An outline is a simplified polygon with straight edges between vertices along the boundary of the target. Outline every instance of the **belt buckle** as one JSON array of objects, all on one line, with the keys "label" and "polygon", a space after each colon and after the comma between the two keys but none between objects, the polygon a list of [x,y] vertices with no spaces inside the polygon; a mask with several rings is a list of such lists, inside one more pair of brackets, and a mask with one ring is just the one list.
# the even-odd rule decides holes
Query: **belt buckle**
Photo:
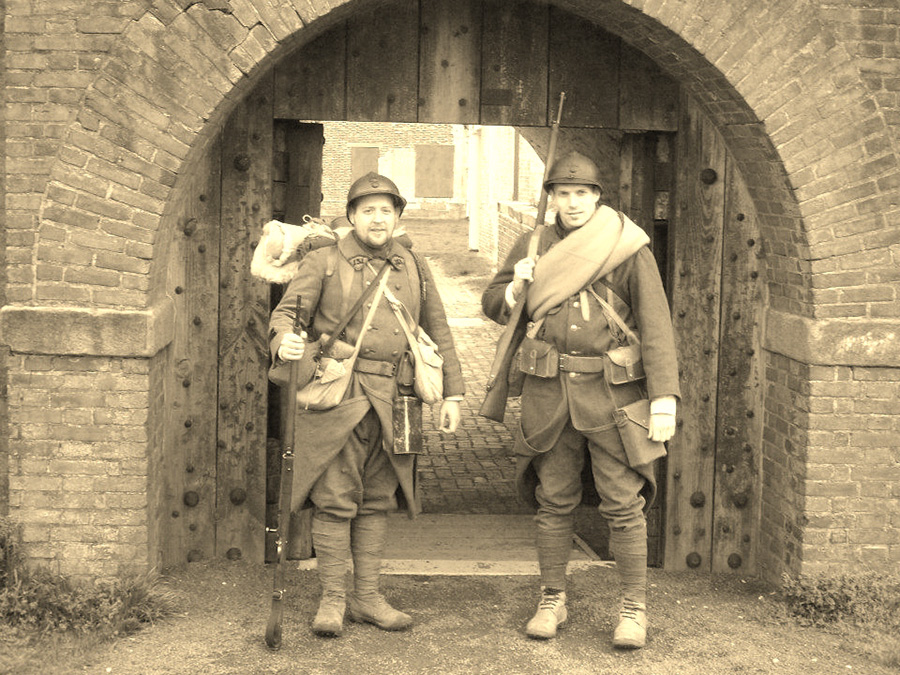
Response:
[{"label": "belt buckle", "polygon": [[568,367],[569,355],[565,353],[559,353],[559,359],[558,366],[560,370],[564,371],[568,371],[569,369]]}]

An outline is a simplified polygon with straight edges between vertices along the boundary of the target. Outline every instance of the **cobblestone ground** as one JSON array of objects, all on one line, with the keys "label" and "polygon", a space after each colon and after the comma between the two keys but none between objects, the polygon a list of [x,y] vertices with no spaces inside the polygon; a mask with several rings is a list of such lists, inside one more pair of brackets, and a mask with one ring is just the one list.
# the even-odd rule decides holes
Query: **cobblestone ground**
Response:
[{"label": "cobblestone ground", "polygon": [[[512,428],[518,417],[517,401],[510,401],[504,424],[494,422],[478,415],[497,340],[502,329],[482,315],[480,304],[480,290],[490,279],[485,277],[482,284],[474,283],[472,278],[462,279],[448,276],[437,261],[429,259],[453,332],[467,387],[467,394],[463,403],[461,424],[455,435],[442,435],[437,429],[439,422],[439,406],[433,406],[430,417],[426,408],[423,420],[426,451],[419,459],[419,474],[424,511],[431,513],[483,513],[508,514],[529,512],[516,499],[514,487],[515,460],[512,451]],[[428,259],[428,252],[425,248],[422,252]]]}]

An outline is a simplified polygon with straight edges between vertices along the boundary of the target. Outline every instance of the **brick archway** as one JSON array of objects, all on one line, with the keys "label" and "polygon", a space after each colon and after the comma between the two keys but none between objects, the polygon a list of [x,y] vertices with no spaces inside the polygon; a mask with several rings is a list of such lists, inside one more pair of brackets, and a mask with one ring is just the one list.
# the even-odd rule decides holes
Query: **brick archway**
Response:
[{"label": "brick archway", "polygon": [[[104,574],[151,563],[159,486],[145,484],[156,463],[164,425],[158,354],[173,338],[174,312],[166,281],[166,261],[184,181],[196,170],[229,112],[283,55],[375,2],[221,2],[173,3],[160,0],[129,15],[72,16],[83,39],[74,48],[45,35],[22,54],[79,54],[85,64],[71,88],[35,79],[11,116],[41,126],[45,141],[35,145],[35,131],[21,124],[7,131],[7,147],[32,147],[33,163],[8,162],[7,306],[3,310],[3,340],[9,344],[10,506],[25,521],[34,555],[73,573]],[[767,542],[769,574],[848,559],[896,560],[898,547],[886,521],[877,521],[864,538],[854,539],[854,521],[833,497],[866,500],[865,477],[824,486],[816,467],[838,479],[855,467],[854,452],[890,455],[891,444],[883,435],[862,435],[864,407],[845,409],[852,398],[873,399],[882,428],[897,430],[896,415],[876,384],[897,381],[896,232],[887,225],[897,212],[896,109],[881,93],[870,62],[859,59],[853,31],[811,2],[639,2],[573,0],[551,3],[617,35],[652,58],[706,110],[736,158],[757,211],[767,252],[768,311],[764,346],[769,350],[766,437],[770,499],[762,515],[772,534]],[[127,478],[107,481],[113,498],[100,505],[85,496],[75,509],[53,496],[79,485],[103,490],[96,473]],[[35,17],[9,17],[6,39],[35,32]],[[40,424],[32,423],[37,400],[57,402],[61,416]],[[60,381],[75,392],[96,388],[102,393],[91,403],[83,396],[49,398]],[[53,527],[54,514],[71,518],[73,527]],[[7,69],[28,72],[23,58]],[[83,385],[84,371],[94,373],[93,386]],[[133,401],[119,408],[123,389]],[[36,493],[50,506],[34,507]],[[874,503],[858,511],[882,512]],[[843,427],[827,422],[836,413]]]}]

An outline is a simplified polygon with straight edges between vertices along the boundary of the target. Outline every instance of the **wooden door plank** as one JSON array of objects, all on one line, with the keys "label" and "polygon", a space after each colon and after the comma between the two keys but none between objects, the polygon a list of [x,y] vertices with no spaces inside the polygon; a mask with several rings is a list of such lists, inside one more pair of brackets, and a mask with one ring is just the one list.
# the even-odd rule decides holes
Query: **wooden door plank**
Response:
[{"label": "wooden door plank", "polygon": [[421,3],[418,121],[430,123],[478,123],[480,107],[480,58],[482,24],[481,3],[474,0],[431,0]]},{"label": "wooden door plank", "polygon": [[639,195],[642,189],[640,182],[641,172],[635,170],[635,163],[641,160],[636,158],[634,154],[640,155],[638,148],[640,144],[640,134],[624,134],[622,140],[621,153],[619,166],[620,168],[618,190],[619,208],[634,221],[639,224],[641,219]]},{"label": "wooden door plank", "polygon": [[346,31],[343,25],[319,36],[279,62],[275,67],[274,113],[276,118],[302,120],[346,120],[346,103],[345,86],[346,66],[345,51]]},{"label": "wooden door plank", "polygon": [[550,13],[549,92],[552,103],[562,90],[567,94],[562,126],[618,128],[620,39],[581,18],[552,7]]},{"label": "wooden door plank", "polygon": [[547,81],[548,55],[549,6],[528,2],[501,3],[494,0],[484,4],[484,33],[482,39],[481,91],[481,124],[489,124],[549,126]]},{"label": "wooden door plank", "polygon": [[721,256],[724,202],[725,148],[722,138],[696,105],[683,100],[677,142],[677,169],[674,229],[670,238],[673,242],[672,308],[681,377],[682,397],[679,414],[679,429],[670,444],[667,480],[666,569],[710,569],[713,495],[715,464],[715,424],[720,302]]},{"label": "wooden door plank", "polygon": [[165,498],[161,541],[163,566],[211,558],[215,554],[216,454],[216,400],[218,364],[216,358],[218,339],[216,313],[218,302],[218,237],[220,218],[220,180],[221,138],[216,138],[189,180],[183,203],[176,208],[177,220],[169,254],[168,290],[175,306],[175,328],[171,351],[171,367],[166,379],[169,446],[163,468]]},{"label": "wooden door plank", "polygon": [[678,84],[661,70],[655,62],[638,49],[623,43],[621,55],[619,114],[619,127],[623,129],[673,131],[677,130],[678,116]]},{"label": "wooden door plank", "polygon": [[712,572],[753,572],[756,568],[760,487],[762,423],[762,379],[760,375],[760,315],[762,290],[759,278],[759,239],[758,221],[748,192],[733,162],[729,160],[726,172],[725,230],[723,243],[722,314],[719,360],[715,500]]},{"label": "wooden door plank", "polygon": [[219,321],[219,383],[217,475],[217,555],[260,562],[264,559],[267,388],[269,289],[266,283],[249,275],[251,257],[264,223],[271,217],[273,145],[272,77],[264,80],[234,111],[225,126],[222,171],[222,210]]},{"label": "wooden door plank", "polygon": [[381,7],[353,16],[347,23],[347,119],[362,121],[416,122],[417,113],[418,71],[418,47],[419,33],[417,0],[398,0],[387,8]]}]

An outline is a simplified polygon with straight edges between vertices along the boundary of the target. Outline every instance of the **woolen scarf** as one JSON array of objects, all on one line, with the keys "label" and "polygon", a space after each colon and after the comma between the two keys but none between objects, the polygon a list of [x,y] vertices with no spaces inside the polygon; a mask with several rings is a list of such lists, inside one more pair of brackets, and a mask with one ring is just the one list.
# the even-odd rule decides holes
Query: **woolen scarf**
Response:
[{"label": "woolen scarf", "polygon": [[534,281],[529,285],[527,293],[527,311],[532,320],[537,321],[572,295],[576,294],[597,279],[609,273],[651,241],[646,233],[625,215],[605,205],[601,205],[586,224],[572,231],[539,259],[534,269]]}]

